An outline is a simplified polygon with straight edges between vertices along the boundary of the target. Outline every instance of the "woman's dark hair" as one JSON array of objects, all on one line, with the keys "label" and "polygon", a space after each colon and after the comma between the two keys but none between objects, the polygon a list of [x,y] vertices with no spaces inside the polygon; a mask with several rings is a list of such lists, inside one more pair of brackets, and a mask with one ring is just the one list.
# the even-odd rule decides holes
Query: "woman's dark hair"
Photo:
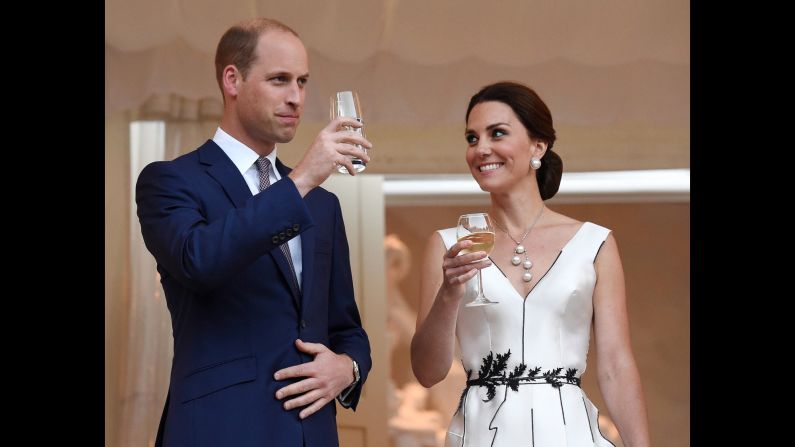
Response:
[{"label": "woman's dark hair", "polygon": [[559,155],[553,152],[552,148],[556,138],[550,111],[535,91],[524,85],[513,82],[498,82],[484,87],[471,98],[466,113],[466,121],[473,107],[481,102],[494,101],[502,102],[510,107],[528,131],[530,138],[547,142],[547,150],[541,159],[542,165],[536,172],[537,182],[542,200],[546,200],[554,196],[558,191],[562,177],[563,167],[562,160]]}]

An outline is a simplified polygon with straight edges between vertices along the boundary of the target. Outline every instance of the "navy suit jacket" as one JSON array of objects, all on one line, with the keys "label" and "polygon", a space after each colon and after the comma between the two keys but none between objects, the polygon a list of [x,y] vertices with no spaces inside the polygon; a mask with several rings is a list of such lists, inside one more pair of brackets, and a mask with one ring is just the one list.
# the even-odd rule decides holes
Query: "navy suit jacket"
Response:
[{"label": "navy suit jacket", "polygon": [[[293,381],[275,381],[272,374],[283,368],[311,361],[313,357],[296,350],[295,339],[324,344],[336,353],[346,353],[360,364],[361,381],[349,397],[355,410],[363,384],[371,367],[370,348],[354,299],[348,246],[339,203],[335,195],[317,186],[302,198],[280,160],[275,164],[283,178],[255,197],[230,159],[211,139],[201,147],[172,161],[150,163],[140,174],[136,187],[138,214],[145,244],[156,260],[172,321],[174,352],[168,396],[158,431],[157,446],[271,446],[308,447],[338,445],[335,417],[336,405],[333,401],[303,421],[297,416],[301,408],[286,411],[274,393]],[[300,292],[294,285],[287,260],[278,246],[300,233],[303,267]]]}]

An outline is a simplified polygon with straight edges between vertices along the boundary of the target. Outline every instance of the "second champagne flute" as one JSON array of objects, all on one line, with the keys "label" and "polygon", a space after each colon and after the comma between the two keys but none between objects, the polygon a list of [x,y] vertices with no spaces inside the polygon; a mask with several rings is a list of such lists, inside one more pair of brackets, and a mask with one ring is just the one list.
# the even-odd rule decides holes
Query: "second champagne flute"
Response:
[{"label": "second champagne flute", "polygon": [[[330,113],[332,120],[341,117],[352,117],[361,123],[363,122],[359,98],[356,92],[348,91],[340,91],[332,95]],[[366,170],[366,165],[364,160],[354,156],[350,156],[351,162],[356,173]],[[363,128],[354,128],[350,126],[346,126],[348,130],[352,130],[364,137]],[[343,165],[338,165],[337,169],[339,173],[348,174],[347,168]],[[363,150],[366,154],[366,149],[360,145],[355,145],[358,149]]]},{"label": "second champagne flute", "polygon": [[[473,245],[465,249],[461,250],[459,254],[466,254],[481,251],[485,252],[487,257],[491,253],[495,240],[495,231],[488,213],[474,213],[470,214],[461,215],[458,222],[456,233],[457,241],[460,242],[466,240],[472,241]],[[498,302],[490,300],[484,295],[483,290],[481,274],[481,270],[477,269],[477,295],[475,299],[464,306],[468,307],[489,305],[498,303]]]}]

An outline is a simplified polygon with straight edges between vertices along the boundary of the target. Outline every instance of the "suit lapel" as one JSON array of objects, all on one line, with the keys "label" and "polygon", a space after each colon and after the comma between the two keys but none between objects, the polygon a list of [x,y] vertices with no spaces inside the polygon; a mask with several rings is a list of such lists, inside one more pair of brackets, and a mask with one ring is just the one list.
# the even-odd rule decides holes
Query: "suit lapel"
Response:
[{"label": "suit lapel", "polygon": [[[300,302],[299,309],[307,304],[305,301],[311,294],[314,271],[316,237],[316,228],[308,228],[300,234],[301,238],[302,268],[301,288],[298,294]],[[277,157],[275,165],[282,178],[288,175],[292,170],[285,166]],[[307,195],[312,194],[311,190]]]},{"label": "suit lapel", "polygon": [[301,233],[302,261],[302,269],[301,288],[302,292],[301,297],[301,301],[302,305],[306,305],[305,300],[311,295],[311,291],[314,269],[314,263],[315,257],[314,253],[315,249],[315,236],[316,228],[309,228]]},{"label": "suit lapel", "polygon": [[[277,264],[285,280],[290,286],[296,308],[301,309],[301,290],[298,289],[288,262],[281,249],[275,249],[269,252]],[[306,231],[301,234],[302,240],[302,283],[305,282],[307,267],[307,259],[304,238]],[[284,165],[277,157],[275,166],[279,173],[281,178],[287,176],[291,170]]]},{"label": "suit lapel", "polygon": [[278,246],[272,250],[271,250],[269,254],[277,265],[285,282],[289,285],[293,300],[298,309],[300,306],[300,293],[295,283],[290,267],[282,250]]},{"label": "suit lapel", "polygon": [[234,164],[218,145],[210,139],[205,144],[198,149],[200,163],[207,166],[207,173],[219,183],[229,198],[237,208],[244,206],[245,202],[252,197],[251,191],[240,173]]}]

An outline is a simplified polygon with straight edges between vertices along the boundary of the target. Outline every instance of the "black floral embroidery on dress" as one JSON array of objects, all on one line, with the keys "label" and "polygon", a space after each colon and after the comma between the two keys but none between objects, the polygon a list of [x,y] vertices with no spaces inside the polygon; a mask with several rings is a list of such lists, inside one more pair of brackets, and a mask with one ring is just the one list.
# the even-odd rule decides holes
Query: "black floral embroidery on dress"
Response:
[{"label": "black floral embroidery on dress", "polygon": [[487,402],[496,397],[496,386],[507,385],[512,391],[517,391],[520,384],[532,384],[547,383],[556,388],[562,387],[564,383],[580,386],[582,380],[576,376],[577,368],[567,368],[565,375],[561,375],[562,367],[549,370],[538,376],[542,368],[536,367],[528,370],[527,364],[521,362],[506,376],[507,364],[511,354],[510,350],[504,354],[496,354],[496,359],[492,350],[482,361],[477,379],[472,379],[472,370],[464,369],[467,375],[466,386],[461,395],[456,414],[461,410],[468,389],[473,386],[486,386],[486,398],[482,401]]},{"label": "black floral embroidery on dress", "polygon": [[509,375],[508,382],[508,386],[514,391],[518,391],[518,384],[519,386],[518,378],[522,376],[527,367],[524,363],[520,363],[519,365],[515,367],[513,372]]},{"label": "black floral embroidery on dress", "polygon": [[551,384],[553,387],[558,388],[562,386],[562,381],[558,380],[558,376],[563,368],[556,368],[556,369],[545,372],[543,376],[547,383]]},{"label": "black floral embroidery on dress", "polygon": [[575,368],[568,368],[566,372],[565,379],[568,383],[574,384],[578,386],[580,385],[580,379],[574,376],[576,375],[577,369]]}]

